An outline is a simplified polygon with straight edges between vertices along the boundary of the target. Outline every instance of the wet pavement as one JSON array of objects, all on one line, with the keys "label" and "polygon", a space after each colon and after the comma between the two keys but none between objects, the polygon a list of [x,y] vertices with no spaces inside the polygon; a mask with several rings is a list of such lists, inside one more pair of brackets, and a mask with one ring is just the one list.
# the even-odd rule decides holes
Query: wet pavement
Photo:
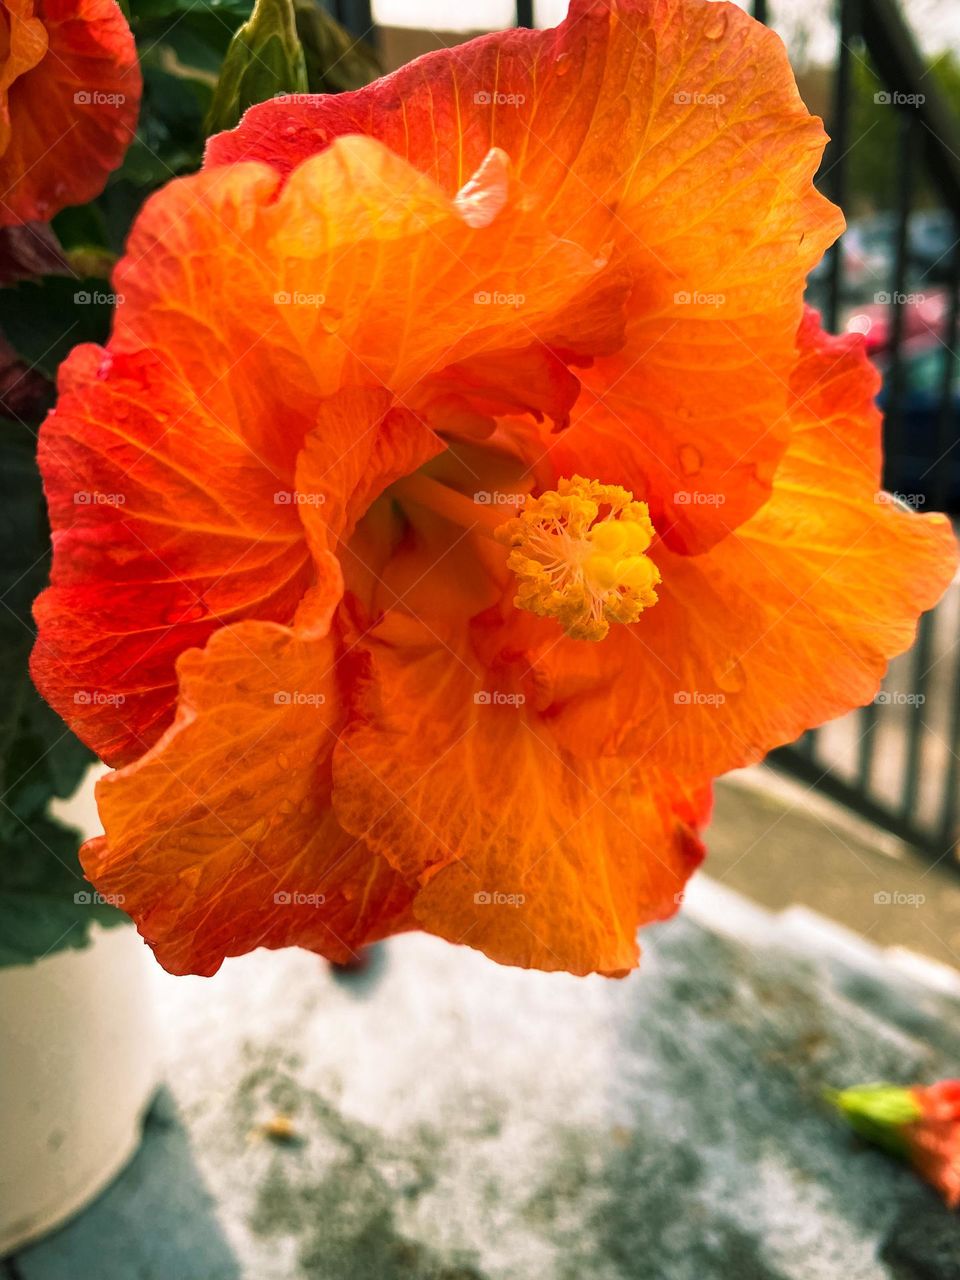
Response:
[{"label": "wet pavement", "polygon": [[500,969],[477,953],[421,936],[393,940],[362,975],[339,975],[305,952],[261,953],[231,962],[212,980],[155,977],[168,1079],[147,1121],[143,1148],[115,1185],[72,1224],[14,1259],[16,1280],[586,1280],[953,1280],[960,1275],[960,1221],[905,1169],[850,1137],[821,1102],[821,1088],[877,1078],[928,1080],[960,1072],[960,974],[872,946],[800,907],[773,916],[702,877],[692,887],[680,918],[647,932],[642,969],[622,982]]}]

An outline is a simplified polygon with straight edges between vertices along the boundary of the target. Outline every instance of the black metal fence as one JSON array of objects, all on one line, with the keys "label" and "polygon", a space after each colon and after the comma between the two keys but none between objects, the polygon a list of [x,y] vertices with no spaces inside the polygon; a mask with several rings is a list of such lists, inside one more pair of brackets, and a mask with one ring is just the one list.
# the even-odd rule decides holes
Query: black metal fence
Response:
[{"label": "black metal fence", "polygon": [[[923,57],[895,0],[836,0],[836,49],[828,100],[822,107],[831,137],[817,181],[848,216],[849,231],[810,279],[810,300],[823,311],[829,329],[857,328],[865,332],[883,374],[885,487],[905,502],[960,513],[960,356],[956,355],[960,309],[960,122],[933,66]],[[923,618],[913,650],[894,662],[876,702],[771,754],[770,762],[925,851],[936,862],[946,858],[958,866],[960,755],[960,592],[952,590],[940,607]],[[376,38],[369,0],[334,0],[336,16],[355,34]],[[752,0],[753,15],[762,22],[776,21],[776,0]],[[516,0],[516,25],[534,26],[534,0]],[[862,161],[870,149],[882,159],[872,183]]]},{"label": "black metal fence", "polygon": [[[884,413],[885,487],[905,501],[928,509],[960,510],[958,319],[960,315],[960,123],[935,69],[922,55],[895,0],[840,0],[837,9],[837,50],[827,128],[831,136],[818,181],[847,214],[850,230],[829,254],[822,278],[811,280],[811,294],[832,329],[880,327],[871,346],[884,375],[881,403]],[[913,650],[894,663],[875,703],[772,754],[772,762],[925,851],[932,859],[956,862],[960,820],[957,789],[960,782],[960,628],[955,592],[922,620]],[[873,193],[857,189],[858,164],[882,118],[887,178]],[[859,210],[870,196],[887,204],[864,217]],[[889,249],[871,259],[870,230]],[[760,0],[754,15],[766,20],[769,6]],[[937,235],[923,249],[923,237],[935,226]]]}]

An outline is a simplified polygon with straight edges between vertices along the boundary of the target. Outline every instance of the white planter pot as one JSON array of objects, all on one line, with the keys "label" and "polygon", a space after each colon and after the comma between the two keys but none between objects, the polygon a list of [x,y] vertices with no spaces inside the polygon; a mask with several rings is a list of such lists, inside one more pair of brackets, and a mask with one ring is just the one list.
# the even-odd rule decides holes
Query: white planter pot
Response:
[{"label": "white planter pot", "polygon": [[[0,969],[0,1129],[0,1256],[57,1227],[91,1201],[124,1166],[139,1146],[142,1118],[158,1081],[157,1041],[151,1017],[150,953],[131,925],[107,929],[93,926],[89,948],[58,952],[33,964]],[[91,776],[70,803],[69,819],[89,833],[97,831]]]}]

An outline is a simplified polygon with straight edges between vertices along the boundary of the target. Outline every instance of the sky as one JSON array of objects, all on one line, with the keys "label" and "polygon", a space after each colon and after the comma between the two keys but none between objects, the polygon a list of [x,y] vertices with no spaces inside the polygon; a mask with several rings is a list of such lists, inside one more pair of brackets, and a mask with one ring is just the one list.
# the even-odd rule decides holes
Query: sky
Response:
[{"label": "sky", "polygon": [[[514,0],[373,0],[374,17],[383,25],[432,28],[438,31],[493,29],[512,25],[515,12]],[[835,30],[831,16],[834,8],[833,0],[768,0],[773,24],[785,40],[795,61],[830,62],[835,54]],[[919,42],[928,54],[935,55],[950,47],[960,53],[960,0],[902,0],[903,8]],[[534,0],[538,25],[556,25],[566,12],[567,0]]]}]

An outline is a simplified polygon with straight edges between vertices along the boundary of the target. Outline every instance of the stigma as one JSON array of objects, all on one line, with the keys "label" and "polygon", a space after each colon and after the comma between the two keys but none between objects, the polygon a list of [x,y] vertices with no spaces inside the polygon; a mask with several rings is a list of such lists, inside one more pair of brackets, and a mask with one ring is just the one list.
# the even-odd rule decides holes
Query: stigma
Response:
[{"label": "stigma", "polygon": [[570,638],[599,641],[608,634],[611,622],[634,623],[645,609],[657,603],[655,588],[660,581],[660,571],[645,553],[656,535],[646,505],[623,488],[575,476],[559,480],[558,488],[528,499],[522,512],[495,530],[496,539],[511,548],[507,563],[519,582],[514,604],[543,617],[555,617]]}]

